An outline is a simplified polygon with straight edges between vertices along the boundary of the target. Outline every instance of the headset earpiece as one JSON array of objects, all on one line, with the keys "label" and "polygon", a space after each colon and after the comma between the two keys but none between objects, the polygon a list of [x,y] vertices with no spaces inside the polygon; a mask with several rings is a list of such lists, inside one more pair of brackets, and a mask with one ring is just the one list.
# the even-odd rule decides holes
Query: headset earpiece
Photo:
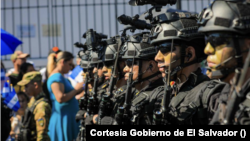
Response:
[{"label": "headset earpiece", "polygon": [[192,56],[192,55],[193,54],[189,53],[185,56],[188,58],[188,62],[189,60]]},{"label": "headset earpiece", "polygon": [[151,63],[149,66],[150,70],[153,66]]}]

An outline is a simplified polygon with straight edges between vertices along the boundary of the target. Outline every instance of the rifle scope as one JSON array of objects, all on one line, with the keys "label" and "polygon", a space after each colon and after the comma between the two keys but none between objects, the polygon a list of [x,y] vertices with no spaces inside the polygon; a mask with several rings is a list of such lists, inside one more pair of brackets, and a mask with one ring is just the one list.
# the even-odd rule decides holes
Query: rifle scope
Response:
[{"label": "rifle scope", "polygon": [[134,6],[138,6],[147,4],[156,5],[164,5],[164,6],[168,4],[172,5],[175,4],[176,4],[177,0],[130,0],[129,3],[130,5]]},{"label": "rifle scope", "polygon": [[117,18],[119,23],[121,24],[134,26],[135,28],[145,30],[143,29],[147,29],[151,30],[152,26],[151,24],[146,23],[146,21],[138,19],[139,17],[139,15],[134,16],[133,18],[124,14],[122,15]]}]

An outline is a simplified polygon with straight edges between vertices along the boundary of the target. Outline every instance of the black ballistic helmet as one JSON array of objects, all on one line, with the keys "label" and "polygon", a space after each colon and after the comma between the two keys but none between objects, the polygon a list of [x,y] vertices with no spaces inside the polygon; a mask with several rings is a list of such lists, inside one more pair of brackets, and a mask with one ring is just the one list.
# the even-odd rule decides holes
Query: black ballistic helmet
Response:
[{"label": "black ballistic helmet", "polygon": [[173,38],[175,40],[190,41],[194,39],[204,39],[204,35],[198,32],[197,18],[197,14],[186,12],[168,12],[156,16],[155,18],[158,24],[151,30],[151,44],[153,44],[165,41],[172,41]]},{"label": "black ballistic helmet", "polygon": [[160,73],[158,72],[149,76],[145,78],[142,78],[143,73],[144,74],[141,69],[142,67],[142,61],[145,60],[154,60],[154,58],[157,53],[154,47],[155,46],[150,45],[149,32],[143,32],[141,33],[135,34],[132,36],[130,36],[128,40],[123,45],[120,53],[123,54],[122,59],[134,59],[139,61],[139,68],[138,77],[137,79],[133,81],[133,84],[139,83],[145,80],[147,80],[156,76]]},{"label": "black ballistic helmet", "polygon": [[129,37],[129,38],[124,44],[121,50],[124,54],[122,57],[122,59],[134,59],[132,58],[139,59],[145,59],[154,58],[154,57],[157,53],[154,47],[155,46],[148,44],[150,43],[149,36],[149,32],[142,32]]},{"label": "black ballistic helmet", "polygon": [[114,61],[116,58],[117,53],[116,55],[116,53],[118,49],[118,40],[117,42],[116,37],[111,37],[110,39],[106,40],[107,44],[107,46],[105,52],[104,60],[102,60],[106,62],[110,61]]},{"label": "black ballistic helmet", "polygon": [[[200,13],[198,23],[200,27],[199,28],[199,32],[207,34],[208,33],[225,33],[230,34],[234,36],[232,39],[236,53],[237,54],[233,57],[237,59],[237,66],[236,66],[232,68],[221,68],[220,70],[214,71],[212,73],[212,77],[217,76],[222,76],[221,80],[222,79],[225,78],[229,73],[233,72],[236,67],[242,68],[243,66],[242,52],[243,52],[240,47],[239,37],[248,38],[250,37],[250,1],[248,0],[214,0],[208,8],[206,8]],[[230,59],[226,60],[229,61]]]},{"label": "black ballistic helmet", "polygon": [[249,35],[250,31],[250,2],[246,0],[216,0],[212,2],[212,4],[207,8],[206,8],[200,13],[198,23],[200,25],[199,32],[203,33],[212,32],[230,32],[242,35]]},{"label": "black ballistic helmet", "polygon": [[92,68],[90,64],[91,56],[90,51],[80,51],[78,54],[81,59],[80,64],[81,68],[85,69],[89,69],[93,68],[93,66]]},{"label": "black ballistic helmet", "polygon": [[[205,47],[204,34],[200,33],[198,33],[198,29],[197,18],[198,14],[187,12],[172,11],[168,12],[158,15],[154,18],[157,23],[153,29],[152,27],[150,39],[151,39],[151,44],[155,45],[158,44],[162,43],[167,42],[171,43],[173,39],[175,45],[177,42],[178,44],[181,48],[181,55],[180,60],[181,58],[181,65],[174,69],[172,76],[173,74],[177,72],[183,68],[195,63],[199,63],[204,60],[206,56],[203,51]],[[187,46],[191,46],[195,48],[196,58],[194,61],[188,63],[184,63],[184,62],[186,55],[186,50],[185,50]]]}]

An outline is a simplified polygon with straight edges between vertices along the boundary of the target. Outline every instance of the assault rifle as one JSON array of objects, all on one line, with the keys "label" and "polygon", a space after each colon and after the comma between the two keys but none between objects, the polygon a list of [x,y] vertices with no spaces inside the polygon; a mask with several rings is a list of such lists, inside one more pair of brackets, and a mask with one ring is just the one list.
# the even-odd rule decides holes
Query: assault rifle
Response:
[{"label": "assault rifle", "polygon": [[94,86],[91,92],[90,93],[90,97],[88,99],[87,112],[89,115],[93,115],[97,113],[98,107],[97,92],[97,87],[99,78],[98,75],[98,71],[94,73]]},{"label": "assault rifle", "polygon": [[87,92],[88,94],[88,88],[89,74],[89,70],[87,70],[85,78],[85,84],[84,95],[82,99],[81,97],[82,107],[82,108],[86,110],[87,108],[88,96]]},{"label": "assault rifle", "polygon": [[164,84],[165,84],[164,90],[164,94],[163,96],[161,109],[158,111],[154,111],[153,120],[154,124],[156,125],[163,124],[167,124],[167,119],[168,109],[169,109],[168,107],[170,103],[172,90],[170,85],[171,73],[172,56],[173,46],[173,40],[172,38],[171,50],[171,54],[170,61],[168,69],[168,71],[165,70]]},{"label": "assault rifle", "polygon": [[112,71],[112,75],[111,75],[109,87],[107,92],[104,96],[103,94],[102,100],[100,104],[100,107],[98,113],[98,122],[99,126],[101,123],[101,119],[106,115],[106,111],[110,105],[111,100],[109,100],[113,97],[113,93],[114,87],[117,81],[117,76],[116,71],[118,63],[119,54],[121,46],[122,43],[121,38],[119,35],[117,38],[116,36],[116,40],[118,43],[118,47],[116,48],[118,48],[115,56],[116,56],[113,69]]},{"label": "assault rifle", "polygon": [[133,78],[133,69],[135,57],[135,51],[137,50],[134,50],[134,56],[132,64],[132,68],[130,72],[129,73],[129,74],[127,82],[127,86],[124,105],[123,104],[123,108],[121,108],[117,109],[120,110],[119,113],[122,113],[123,111],[123,115],[122,120],[123,118],[123,122],[122,124],[128,125],[130,120],[129,115],[129,113],[131,105],[131,96],[132,92]]},{"label": "assault rifle", "polygon": [[228,103],[224,117],[224,120],[222,122],[223,125],[229,125],[234,123],[234,119],[235,115],[236,112],[239,107],[239,105],[241,102],[245,97],[244,93],[241,88],[242,88],[244,81],[246,77],[247,71],[250,64],[250,51],[248,51],[248,55],[246,59],[245,63],[242,69],[236,69],[235,74],[234,80],[234,84],[232,85],[234,88],[229,96],[230,96],[229,99]]}]

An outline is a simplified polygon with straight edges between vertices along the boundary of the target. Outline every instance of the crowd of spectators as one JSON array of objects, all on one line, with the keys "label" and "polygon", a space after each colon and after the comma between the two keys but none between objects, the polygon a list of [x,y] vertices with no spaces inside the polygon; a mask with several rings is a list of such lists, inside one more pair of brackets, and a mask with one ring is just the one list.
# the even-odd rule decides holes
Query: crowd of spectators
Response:
[{"label": "crowd of spectators", "polygon": [[5,75],[5,79],[1,79],[1,91],[4,83],[8,79],[9,84],[14,88],[19,100],[20,106],[17,112],[13,112],[12,116],[10,119],[11,127],[8,140],[13,140],[17,139],[20,132],[21,122],[27,108],[30,103],[34,103],[35,99],[34,96],[28,95],[25,90],[26,85],[18,85],[24,78],[25,74],[37,72],[41,75],[41,83],[42,91],[45,95],[51,108],[51,114],[49,120],[47,133],[51,140],[61,140],[70,141],[75,140],[78,134],[79,130],[79,124],[81,123],[75,121],[75,116],[79,109],[78,102],[76,98],[76,95],[84,93],[83,88],[83,81],[73,86],[71,82],[68,78],[70,73],[74,68],[75,66],[79,65],[79,58],[76,58],[77,65],[73,64],[74,56],[69,52],[60,50],[58,47],[54,47],[48,52],[47,65],[39,70],[35,70],[35,65],[27,61],[27,59],[31,55],[20,51],[15,51],[11,56],[11,60],[13,64],[13,68],[8,70],[5,69],[2,60],[1,63],[1,76]]}]

